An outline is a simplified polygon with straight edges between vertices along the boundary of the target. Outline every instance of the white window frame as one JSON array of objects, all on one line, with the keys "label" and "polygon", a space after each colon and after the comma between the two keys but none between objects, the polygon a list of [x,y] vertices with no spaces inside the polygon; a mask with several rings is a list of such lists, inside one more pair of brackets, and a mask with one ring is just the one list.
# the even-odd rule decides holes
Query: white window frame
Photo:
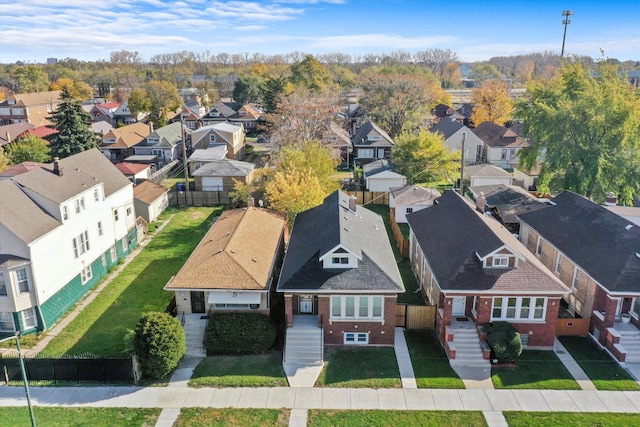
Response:
[{"label": "white window frame", "polygon": [[629,314],[639,320],[640,316],[640,297],[634,297],[632,300],[631,307],[629,311]]},{"label": "white window frame", "polygon": [[103,231],[102,222],[100,221],[98,221],[97,225],[98,235],[101,236],[103,235]]},{"label": "white window frame", "polygon": [[8,296],[8,287],[6,277],[4,271],[0,271],[0,296]]},{"label": "white window frame", "polygon": [[374,150],[372,149],[365,149],[359,148],[357,152],[358,156],[356,157],[361,158],[370,159],[374,158]]},{"label": "white window frame", "polygon": [[559,251],[556,256],[556,260],[555,264],[554,271],[559,276],[562,270],[562,255]]},{"label": "white window frame", "polygon": [[408,214],[413,213],[413,208],[411,207],[407,207],[405,213]]},{"label": "white window frame", "polygon": [[85,210],[85,204],[84,197],[81,197],[75,200],[75,210],[76,214],[79,214],[80,212]]},{"label": "white window frame", "polygon": [[571,284],[571,289],[576,291],[580,281],[580,274],[581,276],[580,270],[578,267],[574,267],[574,271]]},{"label": "white window frame", "polygon": [[104,252],[101,256],[101,262],[103,267],[106,267],[107,266],[107,262],[106,255]]},{"label": "white window frame", "polygon": [[21,312],[23,323],[25,329],[29,328],[35,328],[37,325],[37,321],[35,315],[35,311],[33,307],[25,309]]},{"label": "white window frame", "polygon": [[68,206],[66,204],[62,206],[62,216],[63,220],[67,220],[69,219]]},{"label": "white window frame", "polygon": [[216,141],[216,137],[215,133],[211,133],[209,136],[209,142],[211,143],[215,143]]},{"label": "white window frame", "polygon": [[82,269],[81,274],[81,280],[82,284],[86,284],[87,282],[93,278],[93,274],[91,265],[89,265]]},{"label": "white window frame", "polygon": [[116,207],[113,212],[114,217],[114,221],[119,221],[119,211]]},{"label": "white window frame", "polygon": [[73,244],[74,254],[75,258],[79,258],[83,254],[89,251],[90,248],[88,235],[88,231],[81,232],[77,237],[73,239]]},{"label": "white window frame", "polygon": [[126,215],[129,216],[132,214],[132,207],[127,207],[126,210]]},{"label": "white window frame", "polygon": [[345,265],[349,263],[349,258],[347,257],[332,257],[332,265]]},{"label": "white window frame", "polygon": [[[0,332],[14,332],[15,330],[15,325],[12,313],[10,312],[0,312]],[[9,327],[4,327],[4,326],[8,326]]]},{"label": "white window frame", "polygon": [[111,262],[116,262],[117,258],[117,252],[115,244],[110,248],[110,254]]},{"label": "white window frame", "polygon": [[[29,280],[28,273],[26,268],[23,268],[15,270],[16,285],[19,293],[22,293],[29,292]],[[23,278],[20,277],[22,272],[22,274],[25,274]]]},{"label": "white window frame", "polygon": [[511,148],[510,150],[509,148],[509,156],[510,160],[516,159],[517,150],[515,148]]},{"label": "white window frame", "polygon": [[[521,297],[503,296],[505,297],[492,297],[491,318],[492,321],[502,320],[509,321],[543,322],[546,318],[546,311],[548,303],[548,297],[527,296]],[[496,316],[495,310],[500,310],[499,316]],[[524,310],[527,310],[527,316],[523,316]],[[528,305],[524,304],[525,300],[528,301]],[[496,304],[500,299],[500,305]]]},{"label": "white window frame", "polygon": [[508,267],[509,265],[509,256],[494,256],[492,259],[492,267]]},{"label": "white window frame", "polygon": [[98,202],[99,200],[99,191],[96,187],[96,189],[94,189],[94,201]]},{"label": "white window frame", "polygon": [[501,152],[501,160],[507,160],[507,149],[502,149]]},{"label": "white window frame", "polygon": [[346,345],[368,345],[369,341],[369,332],[345,332],[344,334],[343,343]]},{"label": "white window frame", "polygon": [[[330,318],[332,321],[337,320],[347,320],[351,321],[355,320],[376,321],[384,321],[384,296],[364,295],[332,295],[330,303]],[[363,315],[361,308],[366,308],[366,314]],[[341,314],[335,313],[337,308]],[[366,301],[366,306],[360,305]],[[376,307],[376,302],[380,303]],[[354,303],[348,305],[350,302]]]},{"label": "white window frame", "polygon": [[542,256],[541,255],[542,239],[540,235],[538,235],[536,246],[535,255],[538,257]]}]

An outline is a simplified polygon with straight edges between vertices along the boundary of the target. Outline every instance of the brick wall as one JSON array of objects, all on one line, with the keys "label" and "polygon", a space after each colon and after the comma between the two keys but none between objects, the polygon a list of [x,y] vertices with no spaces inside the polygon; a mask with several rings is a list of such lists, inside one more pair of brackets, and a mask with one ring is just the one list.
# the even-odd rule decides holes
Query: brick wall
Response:
[{"label": "brick wall", "polygon": [[598,286],[597,286],[594,293],[593,311],[604,312],[604,322],[596,316],[591,316],[591,332],[593,333],[594,329],[598,329],[600,333],[599,337],[601,344],[605,345],[606,343],[607,328],[612,327],[615,321],[615,312],[618,300],[610,298],[605,290]]}]

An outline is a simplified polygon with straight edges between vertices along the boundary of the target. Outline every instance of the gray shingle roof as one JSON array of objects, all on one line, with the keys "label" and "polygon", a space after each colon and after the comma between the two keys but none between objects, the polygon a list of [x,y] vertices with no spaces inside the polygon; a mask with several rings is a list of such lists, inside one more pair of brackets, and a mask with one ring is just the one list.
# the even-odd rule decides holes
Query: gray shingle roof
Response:
[{"label": "gray shingle roof", "polygon": [[463,124],[458,121],[449,119],[450,118],[445,118],[438,123],[432,126],[429,131],[433,133],[440,133],[444,136],[445,140],[452,136],[462,128],[467,128]]},{"label": "gray shingle roof", "polygon": [[[365,292],[404,292],[404,287],[383,222],[381,217],[361,206],[357,207],[355,213],[349,210],[349,197],[341,191],[336,191],[327,197],[321,205],[303,212],[296,217],[278,285],[278,291],[314,290],[320,291]],[[339,245],[362,257],[357,268],[347,269],[323,269],[319,258]]]},{"label": "gray shingle roof", "polygon": [[206,163],[194,172],[192,176],[215,176],[219,177],[230,176],[247,176],[252,172],[255,166],[254,164],[246,162],[227,159],[222,159],[218,160],[214,160]]},{"label": "gray shingle roof", "polygon": [[[394,143],[392,139],[386,132],[370,121],[367,121],[359,128],[353,138],[353,146],[385,147],[394,146]],[[372,135],[378,135],[382,138],[379,140],[369,140],[367,136]]]},{"label": "gray shingle roof", "polygon": [[363,165],[362,167],[365,177],[370,177],[380,173],[388,170],[395,171],[395,165],[391,162],[385,159],[381,159]]},{"label": "gray shingle roof", "polygon": [[408,185],[403,187],[391,188],[390,191],[393,196],[394,202],[398,205],[432,205],[435,199],[441,196],[440,192],[436,189],[432,188],[426,188],[416,185]]},{"label": "gray shingle roof", "polygon": [[626,292],[640,294],[640,231],[640,227],[581,196],[569,191],[565,191],[551,200],[556,204],[540,210],[519,215],[520,219],[527,224],[584,270],[594,279],[608,290],[614,292]]},{"label": "gray shingle roof", "polygon": [[[407,220],[419,244],[425,255],[441,289],[447,291],[489,291],[504,294],[511,292],[530,292],[534,294],[564,294],[568,289],[556,278],[551,276],[537,259],[507,230],[495,220],[477,212],[455,192],[447,191],[432,207],[407,215]],[[480,259],[503,247],[508,248],[520,257],[517,268],[484,268]]]}]

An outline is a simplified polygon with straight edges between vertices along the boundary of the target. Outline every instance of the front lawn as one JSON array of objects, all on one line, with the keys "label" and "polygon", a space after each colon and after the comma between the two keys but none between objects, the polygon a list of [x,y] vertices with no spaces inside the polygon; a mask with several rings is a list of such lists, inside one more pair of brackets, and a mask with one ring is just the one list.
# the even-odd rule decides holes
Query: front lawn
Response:
[{"label": "front lawn", "polygon": [[514,412],[506,411],[502,413],[510,427],[532,427],[545,426],[578,427],[590,426],[597,427],[635,427],[640,425],[640,415],[636,414],[618,413],[581,413],[559,412]]},{"label": "front lawn", "polygon": [[290,411],[286,409],[240,409],[226,408],[222,409],[212,408],[183,408],[173,427],[192,427],[237,426],[241,427],[250,426],[280,426],[284,427],[288,426]]},{"label": "front lawn", "polygon": [[612,359],[606,351],[602,349],[588,337],[568,336],[558,337],[561,342],[599,390],[640,390],[640,386],[617,362]]},{"label": "front lawn", "polygon": [[222,207],[212,208],[189,208],[163,213],[161,220],[166,221],[169,213],[176,213],[173,218],[122,271],[70,324],[47,345],[42,354],[51,355],[76,355],[91,353],[101,356],[122,355],[126,352],[123,339],[128,329],[133,329],[143,313],[151,311],[164,311],[173,295],[162,288],[174,274],[176,274],[210,226],[213,219],[221,213]]},{"label": "front lawn", "polygon": [[492,381],[496,389],[541,389],[564,390],[580,390],[581,388],[561,362],[552,351],[536,350],[524,350],[518,360],[516,368],[492,368]]},{"label": "front lawn", "polygon": [[228,356],[218,356],[208,357],[202,360],[195,369],[188,386],[197,387],[284,387],[288,386],[287,380],[282,368],[282,357],[280,352],[273,352],[268,354]]},{"label": "front lawn", "polygon": [[426,388],[461,389],[465,387],[463,382],[451,367],[445,352],[438,340],[433,331],[405,331],[405,335],[414,372],[417,384],[419,388]]},{"label": "front lawn", "polygon": [[[97,408],[85,407],[81,408],[65,407],[33,407],[36,424],[41,427],[83,427],[89,425],[93,427],[129,427],[138,426],[151,427],[155,425],[161,411],[157,408],[148,409],[134,408]],[[27,407],[0,407],[0,424],[4,426],[27,426],[31,425],[29,412]]]},{"label": "front lawn", "polygon": [[364,347],[360,348],[346,347],[347,348],[330,349],[325,351],[325,365],[315,385],[322,387],[355,388],[401,388],[400,376],[394,349],[390,347]]},{"label": "front lawn", "polygon": [[488,426],[481,411],[445,411],[381,410],[321,410],[313,409],[308,411],[308,427],[326,427],[341,426],[356,427],[385,426],[404,427],[423,426],[456,427],[460,426],[471,427]]}]

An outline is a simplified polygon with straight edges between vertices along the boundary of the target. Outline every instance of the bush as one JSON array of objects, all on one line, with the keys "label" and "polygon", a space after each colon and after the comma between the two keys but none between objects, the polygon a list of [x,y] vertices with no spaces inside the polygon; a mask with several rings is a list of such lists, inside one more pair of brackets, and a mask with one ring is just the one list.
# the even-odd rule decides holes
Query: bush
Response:
[{"label": "bush", "polygon": [[158,379],[164,378],[175,369],[186,351],[186,344],[184,331],[178,319],[173,317],[166,313],[156,312],[151,312],[143,315],[136,326],[133,341],[134,352],[138,357],[144,375],[151,378]]},{"label": "bush", "polygon": [[277,330],[274,321],[268,316],[257,313],[213,313],[209,319],[205,336],[205,345],[208,354],[233,354],[265,352],[272,348],[276,337]]},{"label": "bush", "polygon": [[519,357],[522,352],[522,345],[519,333],[510,323],[502,321],[489,323],[484,325],[484,330],[487,334],[487,341],[497,358],[503,360],[513,361]]}]

